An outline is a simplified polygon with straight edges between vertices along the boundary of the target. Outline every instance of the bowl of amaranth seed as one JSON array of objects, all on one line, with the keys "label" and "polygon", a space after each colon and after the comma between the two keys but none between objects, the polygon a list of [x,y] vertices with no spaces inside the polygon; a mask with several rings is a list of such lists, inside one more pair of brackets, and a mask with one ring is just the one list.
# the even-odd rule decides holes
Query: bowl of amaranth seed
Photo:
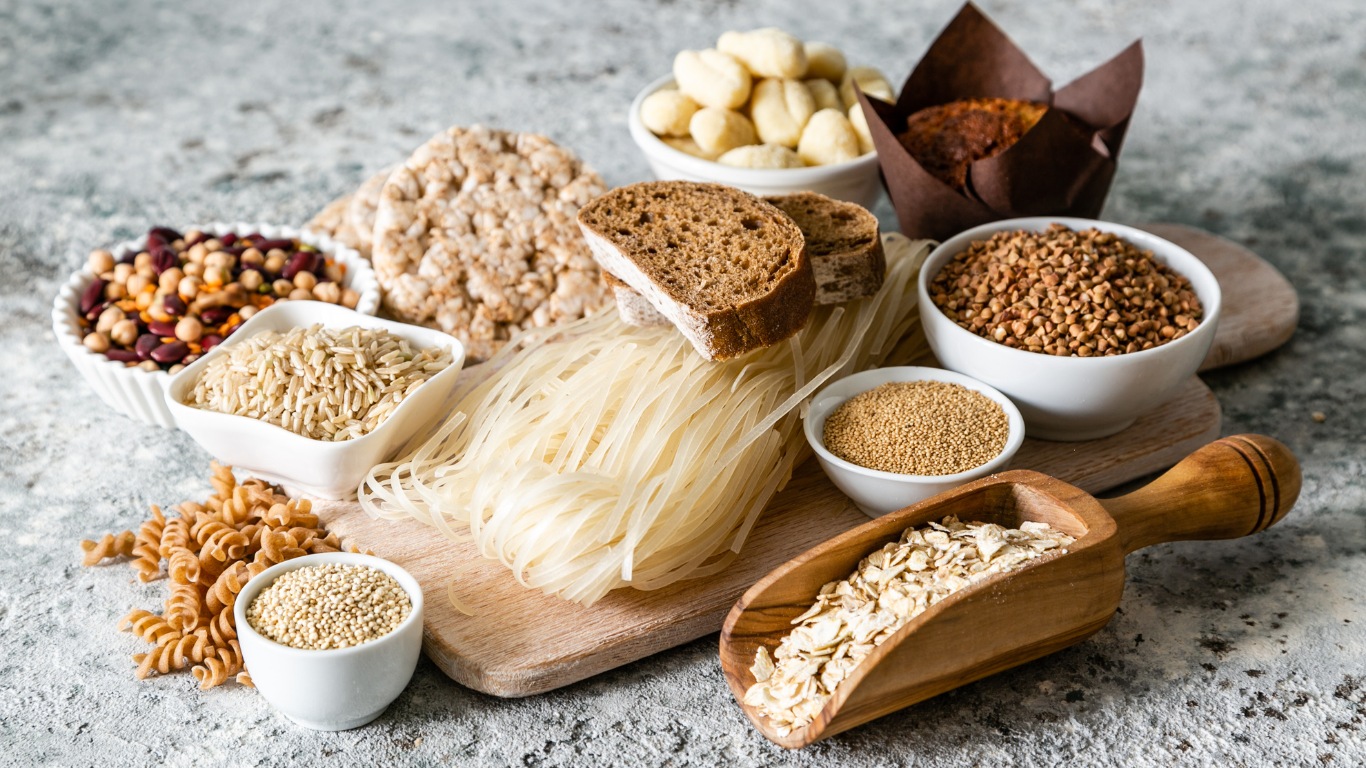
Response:
[{"label": "bowl of amaranth seed", "polygon": [[878,517],[1006,468],[1024,439],[1024,420],[1009,398],[993,388],[964,375],[937,368],[902,366],[872,369],[836,380],[814,394],[804,422],[805,435],[826,475],[869,517]]},{"label": "bowl of amaranth seed", "polygon": [[1089,440],[1121,432],[1144,414],[1170,399],[1198,369],[1212,344],[1221,309],[1221,292],[1214,274],[1193,254],[1166,240],[1136,228],[1088,219],[1037,217],[1004,220],[973,228],[943,242],[927,259],[920,273],[918,291],[921,321],[933,353],[944,367],[977,378],[1006,394],[1021,409],[1029,437],[1053,440]]}]

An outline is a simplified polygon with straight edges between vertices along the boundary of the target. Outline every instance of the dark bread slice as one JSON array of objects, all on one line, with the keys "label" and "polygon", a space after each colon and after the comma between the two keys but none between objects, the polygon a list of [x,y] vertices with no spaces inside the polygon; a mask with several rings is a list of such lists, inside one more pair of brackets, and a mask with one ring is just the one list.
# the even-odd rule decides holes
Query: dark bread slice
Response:
[{"label": "dark bread slice", "polygon": [[748,193],[723,185],[678,181],[654,181],[617,188],[597,198],[581,209],[577,218],[599,266],[641,294],[685,335],[703,357],[722,361],[785,340],[804,327],[814,303],[815,282],[801,229],[781,210]]},{"label": "dark bread slice", "polygon": [[764,198],[769,202],[785,212],[795,221],[804,235],[817,286],[816,305],[838,304],[872,295],[880,289],[885,276],[886,262],[877,218],[866,209],[854,203],[836,200],[814,192],[800,192],[792,194]]},{"label": "dark bread slice", "polygon": [[[789,215],[802,231],[816,282],[815,304],[819,306],[842,303],[872,295],[881,287],[886,271],[885,256],[876,217],[859,205],[836,200],[814,192],[800,192],[788,195],[763,198]],[[631,325],[644,326],[664,324],[668,322],[647,300],[624,282],[604,271],[603,278],[616,300],[621,321]]]}]

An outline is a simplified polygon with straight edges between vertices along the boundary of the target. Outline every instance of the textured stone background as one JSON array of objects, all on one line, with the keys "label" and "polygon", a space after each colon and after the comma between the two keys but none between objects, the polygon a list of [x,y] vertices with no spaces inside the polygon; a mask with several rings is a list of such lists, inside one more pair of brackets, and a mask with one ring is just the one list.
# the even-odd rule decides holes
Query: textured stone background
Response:
[{"label": "textured stone background", "polygon": [[478,122],[547,133],[582,153],[615,184],[644,178],[648,171],[627,137],[623,109],[639,87],[668,68],[675,49],[705,45],[724,29],[779,24],[804,37],[829,40],[899,81],[957,7],[957,0],[897,3],[791,0],[572,4],[529,0],[377,3],[352,0],[197,4],[134,0],[0,1],[0,345],[7,374],[0,383],[0,764],[359,763],[856,765],[1360,765],[1366,762],[1366,447],[1366,265],[1366,14],[1358,0],[1178,2],[1174,0],[988,0],[983,6],[1061,83],[1143,36],[1149,53],[1148,79],[1107,213],[1115,221],[1179,221],[1250,244],[1285,272],[1301,293],[1304,317],[1292,343],[1269,358],[1206,377],[1224,406],[1226,432],[1262,431],[1288,442],[1304,462],[1305,488],[1297,510],[1278,527],[1251,540],[1159,546],[1133,557],[1121,614],[1084,644],[790,755],[752,732],[721,681],[713,636],[546,696],[506,702],[461,689],[424,661],[409,689],[375,725],[340,734],[307,733],[280,720],[254,692],[231,686],[201,694],[186,674],[136,684],[128,658],[141,644],[113,627],[128,607],[156,605],[159,589],[130,582],[127,568],[81,569],[75,541],[137,522],[148,505],[204,496],[208,457],[183,435],[140,426],[106,411],[54,346],[47,312],[53,294],[90,249],[136,235],[148,226],[235,218],[295,223],[448,124]]}]

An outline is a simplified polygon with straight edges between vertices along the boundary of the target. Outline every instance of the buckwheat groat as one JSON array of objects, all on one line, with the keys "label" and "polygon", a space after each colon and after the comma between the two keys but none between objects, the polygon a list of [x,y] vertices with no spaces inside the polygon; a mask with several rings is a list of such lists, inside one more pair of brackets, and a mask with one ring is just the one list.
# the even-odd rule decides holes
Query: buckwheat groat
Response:
[{"label": "buckwheat groat", "polygon": [[384,308],[402,320],[437,327],[463,340],[472,362],[487,359],[518,331],[577,319],[601,306],[607,299],[599,271],[575,222],[580,207],[606,190],[601,178],[571,153],[544,137],[477,127],[454,127],[435,136],[391,175],[381,191],[373,237],[373,263],[384,294]]}]

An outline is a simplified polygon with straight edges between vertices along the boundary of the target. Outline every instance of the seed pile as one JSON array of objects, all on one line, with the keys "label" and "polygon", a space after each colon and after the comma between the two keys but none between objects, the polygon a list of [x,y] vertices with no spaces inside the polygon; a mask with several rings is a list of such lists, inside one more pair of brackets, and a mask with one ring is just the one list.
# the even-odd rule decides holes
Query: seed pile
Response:
[{"label": "seed pile", "polygon": [[1008,418],[1000,405],[984,395],[957,384],[934,381],[890,382],[851,398],[830,414],[824,425],[824,446],[838,457],[867,468],[905,474],[938,476],[970,470],[994,459],[1005,447],[1009,430]]},{"label": "seed pile", "polygon": [[1001,232],[984,241],[976,241],[947,264],[931,282],[932,302],[957,324],[978,335],[1013,348],[1059,356],[1109,356],[1151,349],[1187,335],[1199,325],[1204,311],[1188,279],[1155,260],[1152,255],[1117,236],[1094,229],[1075,231],[1059,223],[1042,232]]},{"label": "seed pile", "polygon": [[187,404],[198,408],[259,419],[309,438],[327,441],[341,441],[361,437],[375,430],[416,388],[454,362],[449,349],[416,350],[405,340],[382,329],[349,328],[337,330],[315,325],[307,329],[297,328],[284,333],[265,331],[229,348],[225,354],[209,362],[195,385]]},{"label": "seed pile", "polygon": [[963,522],[951,516],[919,528],[906,529],[898,542],[889,543],[862,560],[849,578],[824,584],[813,607],[792,622],[796,627],[770,656],[766,648],[760,647],[751,671],[756,681],[747,691],[743,700],[771,720],[782,736],[811,723],[837,686],[880,644],[932,605],[992,575],[1022,569],[1053,553],[1063,553],[1076,539],[1043,523],[1026,521],[1016,530],[989,523]]},{"label": "seed pile", "polygon": [[389,574],[369,566],[328,563],[323,565],[303,567],[281,575],[248,605],[247,618],[252,628],[271,640],[295,648],[314,650],[345,648],[377,639],[395,630],[408,616],[412,607],[407,593]]}]

